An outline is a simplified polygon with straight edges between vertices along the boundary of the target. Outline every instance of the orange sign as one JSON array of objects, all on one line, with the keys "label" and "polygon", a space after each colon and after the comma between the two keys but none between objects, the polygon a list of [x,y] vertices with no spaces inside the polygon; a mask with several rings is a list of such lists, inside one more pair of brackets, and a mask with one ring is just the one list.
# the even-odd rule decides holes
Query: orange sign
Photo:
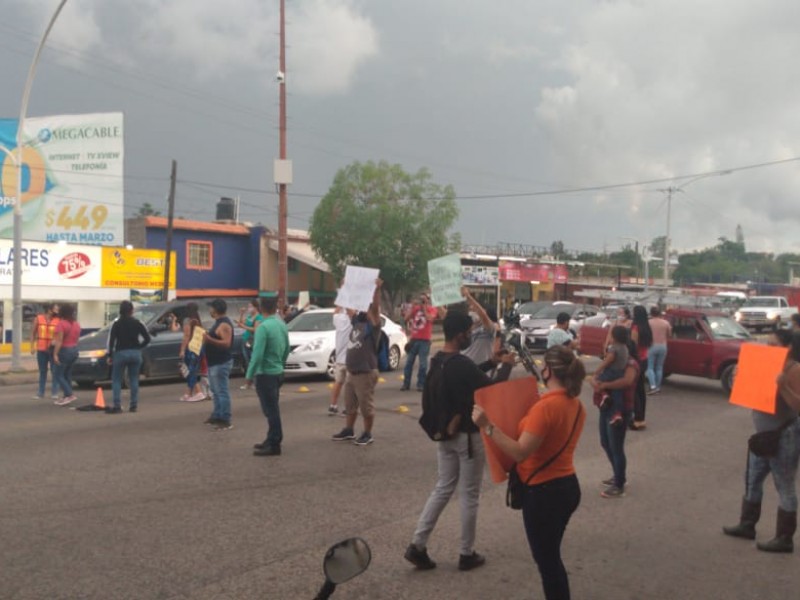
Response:
[{"label": "orange sign", "polygon": [[782,371],[788,352],[787,348],[748,343],[741,345],[735,380],[730,398],[730,403],[772,414],[776,412],[777,377]]},{"label": "orange sign", "polygon": [[[537,380],[533,377],[526,377],[496,384],[480,389],[474,393],[475,403],[482,408],[493,425],[513,439],[517,439],[519,423],[529,410],[539,400],[538,385]],[[492,479],[496,484],[506,480],[508,471],[515,462],[497,447],[493,440],[483,435],[483,439],[487,452],[487,458]]]}]

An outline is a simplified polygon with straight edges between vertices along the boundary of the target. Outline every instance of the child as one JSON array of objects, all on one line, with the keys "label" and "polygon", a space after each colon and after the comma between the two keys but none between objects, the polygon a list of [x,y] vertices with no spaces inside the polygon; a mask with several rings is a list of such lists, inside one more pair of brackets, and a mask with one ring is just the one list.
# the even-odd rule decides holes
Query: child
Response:
[{"label": "child", "polygon": [[[629,355],[627,347],[629,332],[625,326],[614,326],[611,332],[611,342],[607,348],[605,356],[594,377],[596,381],[609,382],[623,377]],[[609,393],[602,391],[596,391],[593,400],[594,404],[602,410],[611,407],[611,417],[608,424],[615,425],[624,424],[624,395],[623,390],[613,390]]]}]

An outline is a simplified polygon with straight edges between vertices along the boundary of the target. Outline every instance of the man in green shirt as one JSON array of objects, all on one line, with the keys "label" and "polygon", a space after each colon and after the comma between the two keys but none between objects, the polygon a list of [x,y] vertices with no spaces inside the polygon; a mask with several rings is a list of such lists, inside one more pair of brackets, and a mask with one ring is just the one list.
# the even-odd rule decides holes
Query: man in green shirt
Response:
[{"label": "man in green shirt", "polygon": [[277,305],[277,297],[263,297],[260,301],[260,307],[264,320],[255,330],[252,354],[246,376],[248,380],[254,380],[262,410],[268,422],[268,431],[264,443],[255,444],[254,456],[277,456],[281,454],[281,444],[283,437],[279,406],[279,391],[283,381],[284,365],[290,351],[287,328],[284,322],[276,315]]}]

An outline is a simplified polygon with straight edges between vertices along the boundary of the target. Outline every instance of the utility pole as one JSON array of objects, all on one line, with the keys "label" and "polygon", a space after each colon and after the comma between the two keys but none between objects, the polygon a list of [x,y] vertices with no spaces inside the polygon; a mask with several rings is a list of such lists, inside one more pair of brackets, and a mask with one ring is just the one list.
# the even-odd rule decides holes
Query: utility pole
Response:
[{"label": "utility pole", "polygon": [[176,177],[177,163],[173,158],[170,179],[170,189],[168,199],[168,212],[165,249],[166,253],[164,267],[164,276],[161,300],[165,302],[168,300],[169,285],[169,281],[171,266],[171,259],[173,224],[175,197]]},{"label": "utility pole", "polygon": [[[287,221],[288,217],[287,182],[284,177],[277,181],[279,188],[279,220],[278,227],[279,231],[278,258],[278,304],[283,307],[287,302],[288,265],[287,254]],[[280,51],[278,81],[279,87],[280,111],[279,121],[280,137],[279,157],[280,161],[285,161],[287,157],[286,104],[286,84],[285,29],[285,0],[280,0]]]},{"label": "utility pole", "polygon": [[667,193],[667,216],[666,235],[664,247],[663,281],[663,285],[665,289],[669,287],[669,266],[670,244],[671,211],[671,201],[673,193],[678,190],[671,186],[666,189]]}]

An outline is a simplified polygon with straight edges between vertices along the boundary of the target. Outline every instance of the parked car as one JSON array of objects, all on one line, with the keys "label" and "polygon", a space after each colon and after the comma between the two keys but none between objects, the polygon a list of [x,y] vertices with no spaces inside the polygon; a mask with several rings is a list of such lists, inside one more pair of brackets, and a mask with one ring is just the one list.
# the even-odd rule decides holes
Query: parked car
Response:
[{"label": "parked car", "polygon": [[[663,316],[672,324],[673,337],[668,340],[668,349],[664,369],[665,377],[674,374],[687,375],[719,380],[726,393],[730,393],[735,375],[741,343],[754,341],[749,332],[729,317],[722,314],[711,314],[695,310],[677,309],[666,311]],[[608,330],[604,327],[587,326],[582,327],[580,335],[580,349],[583,354],[601,356],[605,352],[603,346]]]},{"label": "parked car", "polygon": [[[179,360],[178,356],[183,335],[182,331],[171,331],[168,322],[168,317],[173,314],[181,324],[186,316],[186,306],[191,302],[196,302],[199,306],[203,327],[210,328],[214,322],[210,317],[207,303],[212,299],[200,299],[196,300],[179,300],[138,306],[133,315],[142,322],[151,334],[151,343],[142,350],[143,361],[140,379],[180,378],[178,366]],[[79,356],[73,368],[73,380],[81,387],[94,387],[97,383],[111,381],[111,367],[107,362],[109,336],[111,324],[79,339],[78,346]],[[233,351],[234,359],[233,373],[243,373],[243,363],[241,335],[245,331],[235,326]],[[226,300],[228,304],[227,314],[235,324],[238,317],[240,307],[246,306],[249,300],[245,299]]]},{"label": "parked car", "polygon": [[[288,324],[290,348],[290,353],[285,365],[285,375],[325,375],[332,380],[334,376],[335,350],[335,330],[333,320],[334,309],[320,309],[302,313]],[[389,358],[390,370],[396,370],[404,354],[407,339],[402,327],[384,315],[381,315],[382,326],[389,339]]]},{"label": "parked car", "polygon": [[528,319],[520,320],[520,326],[525,334],[525,345],[534,350],[545,350],[547,346],[547,337],[556,325],[556,318],[562,311],[570,315],[569,328],[573,335],[577,337],[585,322],[595,325],[601,326],[606,319],[606,314],[598,310],[596,306],[592,306],[588,304],[575,304],[571,302],[554,302],[540,310],[532,317]]},{"label": "parked car", "polygon": [[798,307],[790,306],[786,298],[777,296],[755,296],[750,298],[735,312],[735,320],[745,327],[751,327],[758,333],[764,328],[773,328],[788,324],[793,314],[798,313]]}]

